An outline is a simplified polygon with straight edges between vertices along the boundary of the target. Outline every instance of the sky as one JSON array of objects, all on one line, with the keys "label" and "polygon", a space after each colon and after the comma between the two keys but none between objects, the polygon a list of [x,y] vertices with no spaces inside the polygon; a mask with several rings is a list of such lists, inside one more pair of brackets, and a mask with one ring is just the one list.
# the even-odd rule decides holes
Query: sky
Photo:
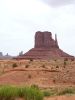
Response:
[{"label": "sky", "polygon": [[0,0],[0,52],[3,52],[4,56],[7,52],[10,55],[16,56],[21,51],[26,52],[30,49],[34,47],[34,36],[36,31],[48,31],[52,32],[53,37],[54,39],[55,34],[57,34],[59,46],[62,50],[70,54],[75,56],[75,21],[75,0]]}]

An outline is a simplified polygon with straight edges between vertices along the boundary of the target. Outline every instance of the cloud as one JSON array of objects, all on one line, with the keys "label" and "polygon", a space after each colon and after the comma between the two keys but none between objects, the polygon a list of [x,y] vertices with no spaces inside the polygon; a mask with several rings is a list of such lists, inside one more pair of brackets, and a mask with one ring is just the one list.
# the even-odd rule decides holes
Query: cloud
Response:
[{"label": "cloud", "polygon": [[40,0],[42,1],[53,7],[63,6],[64,5],[75,4],[75,0]]}]

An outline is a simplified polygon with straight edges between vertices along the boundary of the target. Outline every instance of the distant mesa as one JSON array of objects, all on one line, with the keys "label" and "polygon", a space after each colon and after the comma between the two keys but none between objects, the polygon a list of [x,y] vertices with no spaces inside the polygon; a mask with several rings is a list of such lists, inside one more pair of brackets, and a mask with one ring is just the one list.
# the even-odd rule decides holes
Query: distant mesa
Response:
[{"label": "distant mesa", "polygon": [[74,58],[74,57],[66,53],[62,50],[60,49],[58,43],[57,36],[55,33],[55,41],[52,37],[52,33],[47,31],[42,32],[38,31],[37,33],[36,31],[35,38],[35,43],[34,48],[30,49],[29,51],[22,55],[17,56],[15,59],[46,59],[61,58]]},{"label": "distant mesa", "polygon": [[2,54],[4,53],[0,52],[0,57],[4,55]]},{"label": "distant mesa", "polygon": [[12,59],[13,57],[8,54],[8,53],[5,55],[4,56],[2,52],[0,52],[0,60]]}]

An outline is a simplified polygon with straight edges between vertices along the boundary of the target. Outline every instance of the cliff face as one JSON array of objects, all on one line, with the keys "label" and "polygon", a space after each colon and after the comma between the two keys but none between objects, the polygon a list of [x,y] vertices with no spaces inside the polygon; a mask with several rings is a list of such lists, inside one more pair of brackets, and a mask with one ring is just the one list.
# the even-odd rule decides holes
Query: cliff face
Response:
[{"label": "cliff face", "polygon": [[23,55],[21,56],[19,56],[15,59],[45,59],[60,58],[72,58],[74,57],[64,52],[60,49],[58,45],[57,37],[55,34],[55,41],[52,37],[52,33],[47,31],[43,32],[38,31],[37,33],[36,31],[35,38],[35,43],[34,48],[33,48]]},{"label": "cliff face", "polygon": [[52,47],[57,48],[58,48],[58,45],[56,41],[52,39],[52,33],[50,32],[45,31],[47,32],[36,32],[35,37],[35,48],[43,48],[41,47],[46,48],[54,48]]}]

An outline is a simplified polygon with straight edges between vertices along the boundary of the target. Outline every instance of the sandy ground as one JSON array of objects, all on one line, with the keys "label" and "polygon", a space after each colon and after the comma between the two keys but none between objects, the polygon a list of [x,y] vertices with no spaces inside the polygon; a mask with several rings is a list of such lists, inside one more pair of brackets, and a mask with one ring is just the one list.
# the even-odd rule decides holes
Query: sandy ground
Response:
[{"label": "sandy ground", "polygon": [[[54,61],[56,60],[46,61],[32,61],[34,62],[26,61],[13,61],[15,60],[8,61],[4,60],[6,61],[0,61],[0,85],[12,84],[13,85],[31,85],[35,84],[39,86],[40,87],[44,88],[57,87],[62,85],[62,87],[73,86],[75,87],[75,61],[66,61],[66,65],[64,65],[64,61],[62,60]],[[44,98],[44,100],[75,100],[75,95],[69,96],[70,95],[66,96],[62,96],[50,97]],[[17,65],[16,69],[15,67],[14,69],[12,66],[15,62]],[[23,100],[21,99],[15,99],[18,100]]]},{"label": "sandy ground", "polygon": [[[23,60],[19,61],[13,60],[7,60],[3,61],[4,60],[0,61],[0,84],[9,84],[24,85],[28,85],[35,84],[42,87],[44,86],[49,87],[53,85],[54,86],[58,84],[67,85],[65,84],[70,85],[75,85],[75,61],[66,61],[66,65],[64,67],[64,61],[62,60],[58,60],[42,61],[38,60],[30,62],[30,61]],[[15,68],[12,67],[15,62],[17,65],[17,67]]]},{"label": "sandy ground", "polygon": [[43,99],[46,100],[75,100],[75,95],[73,96],[68,96],[70,95],[66,96],[62,96],[50,97]]},{"label": "sandy ground", "polygon": [[[68,96],[61,96],[49,97],[44,98],[44,100],[75,100],[75,95],[71,96],[67,95]],[[25,100],[21,98],[20,98],[16,98],[16,100]]]}]

